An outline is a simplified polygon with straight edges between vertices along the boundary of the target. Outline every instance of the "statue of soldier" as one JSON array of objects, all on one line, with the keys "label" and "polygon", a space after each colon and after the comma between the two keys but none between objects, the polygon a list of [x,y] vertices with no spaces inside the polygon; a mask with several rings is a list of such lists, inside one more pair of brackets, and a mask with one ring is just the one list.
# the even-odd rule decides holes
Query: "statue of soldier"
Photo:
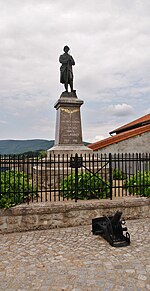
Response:
[{"label": "statue of soldier", "polygon": [[69,48],[68,46],[65,46],[63,50],[64,50],[64,54],[60,55],[59,60],[60,63],[62,64],[60,68],[60,83],[64,84],[66,92],[68,92],[68,83],[70,86],[71,92],[74,92],[73,87],[73,75],[72,66],[75,65],[75,62],[72,56],[68,53],[70,49]]}]

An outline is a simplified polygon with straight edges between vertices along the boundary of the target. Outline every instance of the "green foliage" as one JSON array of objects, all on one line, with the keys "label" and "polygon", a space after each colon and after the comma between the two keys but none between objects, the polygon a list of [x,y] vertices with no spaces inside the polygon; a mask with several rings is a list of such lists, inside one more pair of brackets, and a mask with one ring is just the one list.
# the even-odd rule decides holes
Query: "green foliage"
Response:
[{"label": "green foliage", "polygon": [[[78,191],[77,198],[82,200],[95,199],[107,198],[109,195],[109,185],[108,181],[107,184],[99,174],[94,175],[90,173],[79,173],[78,176]],[[72,173],[63,180],[60,184],[60,188],[62,192],[62,196],[65,198],[69,198],[74,199],[75,197],[75,175],[76,174]]]},{"label": "green foliage", "polygon": [[126,175],[120,170],[115,168],[114,170],[113,168],[113,179],[115,180],[119,180],[126,179]]},{"label": "green foliage", "polygon": [[143,172],[138,172],[138,173],[133,175],[129,180],[128,178],[124,184],[124,186],[129,192],[129,194],[131,194],[133,193],[137,195],[148,197],[150,197],[150,172],[145,171]]},{"label": "green foliage", "polygon": [[9,208],[18,204],[22,203],[27,202],[35,197],[36,193],[31,184],[27,175],[22,172],[14,171],[8,171],[0,173],[0,208]]},{"label": "green foliage", "polygon": [[36,151],[29,151],[22,154],[16,155],[20,158],[34,158],[39,157],[37,158],[42,158],[46,157],[47,153],[47,151],[43,150],[38,150]]},{"label": "green foliage", "polygon": [[38,156],[41,158],[43,158],[47,156],[47,151],[43,150],[41,150],[38,152]]}]

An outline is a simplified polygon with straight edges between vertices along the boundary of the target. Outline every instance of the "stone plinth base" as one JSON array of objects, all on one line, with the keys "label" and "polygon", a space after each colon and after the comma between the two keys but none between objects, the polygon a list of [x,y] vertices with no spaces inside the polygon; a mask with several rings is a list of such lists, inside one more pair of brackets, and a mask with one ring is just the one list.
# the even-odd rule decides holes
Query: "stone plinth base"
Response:
[{"label": "stone plinth base", "polygon": [[[83,144],[82,137],[82,126],[81,121],[80,108],[84,102],[78,98],[75,91],[73,92],[63,92],[60,97],[55,104],[54,107],[56,110],[56,118],[55,141],[55,145],[47,151],[47,159],[48,163],[45,169],[44,164],[41,169],[36,169],[39,177],[39,181],[43,180],[43,184],[47,184],[52,189],[59,189],[60,182],[67,176],[71,173],[72,169],[69,162],[71,156],[75,157],[76,153],[78,156],[82,155],[84,163],[86,161],[86,157],[93,154],[92,150]],[[50,175],[45,175],[46,171],[49,166],[49,171]]]},{"label": "stone plinth base", "polygon": [[57,115],[56,116],[55,144],[54,147],[53,147],[47,151],[47,155],[48,159],[51,155],[51,159],[54,155],[59,156],[66,156],[70,157],[71,155],[74,156],[75,154],[82,155],[88,155],[93,153],[93,151],[89,148],[84,145],[83,146],[82,135],[82,129],[80,112],[80,108],[83,103],[83,101],[77,98],[76,91],[73,92],[63,92],[60,97],[55,104],[54,107],[56,110]]},{"label": "stone plinth base", "polygon": [[72,154],[72,156],[76,156],[74,155],[76,154],[84,156],[86,153],[87,157],[89,154],[93,154],[93,151],[91,149],[84,145],[57,145],[53,147],[47,151],[47,157],[49,158],[51,154],[51,157],[55,155],[57,156],[60,155],[60,156],[64,155],[64,157],[68,155],[69,158]]}]

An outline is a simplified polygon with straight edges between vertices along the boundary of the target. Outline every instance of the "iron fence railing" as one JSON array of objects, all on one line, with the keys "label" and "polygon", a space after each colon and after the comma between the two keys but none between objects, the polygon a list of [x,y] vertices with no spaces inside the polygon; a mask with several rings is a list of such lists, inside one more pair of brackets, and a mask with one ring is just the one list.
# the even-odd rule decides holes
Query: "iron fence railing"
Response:
[{"label": "iron fence railing", "polygon": [[60,201],[75,199],[76,202],[79,199],[96,199],[107,198],[112,199],[116,197],[121,197],[131,195],[150,196],[150,154],[94,154],[92,155],[85,155],[68,157],[68,155],[51,155],[46,158],[30,156],[17,155],[9,156],[0,156],[0,200],[9,199],[13,205],[30,201],[33,202]]}]

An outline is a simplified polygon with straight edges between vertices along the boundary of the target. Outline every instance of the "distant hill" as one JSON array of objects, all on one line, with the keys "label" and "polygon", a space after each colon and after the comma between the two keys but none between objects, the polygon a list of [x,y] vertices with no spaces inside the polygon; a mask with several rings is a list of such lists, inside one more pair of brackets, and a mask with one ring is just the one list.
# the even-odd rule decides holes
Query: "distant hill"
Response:
[{"label": "distant hill", "polygon": [[33,152],[41,150],[46,150],[50,148],[54,145],[54,140],[50,140],[35,139],[31,140],[0,140],[0,153],[1,155],[8,154],[19,154],[33,151]]},{"label": "distant hill", "polygon": [[[34,140],[0,140],[0,153],[1,155],[10,154],[21,154],[30,152],[34,152],[42,150],[47,150],[53,146],[54,144],[54,140],[32,139]],[[84,142],[85,146],[86,145],[90,144],[88,142]]]}]

